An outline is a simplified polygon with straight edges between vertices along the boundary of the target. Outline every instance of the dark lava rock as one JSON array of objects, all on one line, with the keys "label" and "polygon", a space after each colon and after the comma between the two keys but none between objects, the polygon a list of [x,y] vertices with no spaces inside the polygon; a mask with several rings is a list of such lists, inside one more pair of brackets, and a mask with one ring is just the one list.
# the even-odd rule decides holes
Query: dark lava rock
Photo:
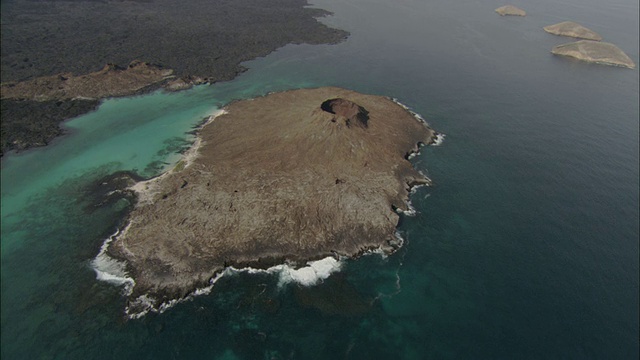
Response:
[{"label": "dark lava rock", "polygon": [[117,1],[68,1],[40,0],[36,3],[30,0],[2,0],[2,47],[1,70],[2,82],[16,81],[68,72],[78,75],[100,70],[106,63],[124,66],[137,59],[175,70],[177,76],[198,76],[208,78],[211,82],[231,79],[244,70],[239,64],[244,61],[266,55],[278,48],[290,43],[322,44],[339,42],[346,38],[348,32],[330,28],[315,19],[330,14],[325,10],[309,8],[306,0],[280,0],[266,3],[262,0],[185,0]]},{"label": "dark lava rock", "polygon": [[1,123],[0,124],[1,154],[11,150],[24,150],[34,147],[46,145],[57,136],[65,133],[59,125],[62,121],[91,111],[98,107],[99,100],[83,100],[49,101],[42,102],[1,99],[0,104]]},{"label": "dark lava rock", "polygon": [[[108,71],[122,70],[135,59],[166,69],[172,69],[177,77],[185,80],[167,88],[176,90],[187,88],[194,84],[230,80],[246,69],[239,63],[267,55],[274,50],[290,43],[326,44],[340,42],[348,36],[347,32],[326,26],[315,19],[331,13],[320,9],[309,8],[306,0],[282,0],[266,3],[261,0],[184,0],[104,1],[2,0],[2,18],[0,74],[2,83],[31,80],[38,77],[54,76],[64,83],[70,76],[62,74],[84,75],[101,70]],[[96,101],[73,100],[56,108],[53,103],[19,102],[2,102],[2,151],[17,150],[46,145],[55,137],[63,133],[57,123],[95,109]],[[144,87],[140,92],[151,91],[158,87]]]},{"label": "dark lava rock", "polygon": [[137,182],[143,180],[140,176],[128,171],[119,171],[112,174],[102,177],[88,186],[85,190],[85,198],[90,199],[89,204],[85,209],[86,212],[91,212],[98,208],[116,203],[122,199],[126,199],[130,203],[135,202],[135,193],[127,189]]}]

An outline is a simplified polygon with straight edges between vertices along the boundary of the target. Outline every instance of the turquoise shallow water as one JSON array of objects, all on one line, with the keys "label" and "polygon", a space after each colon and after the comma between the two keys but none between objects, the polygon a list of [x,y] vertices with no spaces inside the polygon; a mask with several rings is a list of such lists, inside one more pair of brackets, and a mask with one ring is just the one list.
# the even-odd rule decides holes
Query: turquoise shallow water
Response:
[{"label": "turquoise shallow water", "polygon": [[[526,18],[501,18],[492,11],[502,3],[466,1],[398,1],[360,0],[346,2],[322,0],[315,4],[336,13],[325,21],[353,33],[347,42],[333,46],[292,45],[248,64],[251,70],[233,81],[176,93],[109,100],[96,112],[68,122],[70,133],[49,147],[6,157],[2,163],[2,358],[220,358],[231,359],[548,358],[638,358],[638,117],[638,71],[594,66],[550,56],[550,48],[567,40],[544,33],[540,27],[568,19],[580,22],[621,47],[638,63],[638,4],[632,2],[552,1],[514,3],[528,11]],[[218,280],[211,294],[182,303],[162,314],[151,314],[137,321],[124,321],[121,289],[96,280],[89,264],[107,235],[114,232],[128,205],[125,200],[96,208],[88,187],[99,178],[119,170],[133,170],[148,178],[173,162],[191,139],[187,133],[207,115],[230,101],[284,89],[330,85],[396,97],[423,115],[435,129],[448,135],[442,146],[427,148],[413,162],[436,183],[430,188],[420,188],[412,199],[418,216],[405,219],[400,229],[408,243],[387,260],[374,255],[347,262],[340,273],[309,289],[291,285],[279,289],[275,276],[239,274]]]}]

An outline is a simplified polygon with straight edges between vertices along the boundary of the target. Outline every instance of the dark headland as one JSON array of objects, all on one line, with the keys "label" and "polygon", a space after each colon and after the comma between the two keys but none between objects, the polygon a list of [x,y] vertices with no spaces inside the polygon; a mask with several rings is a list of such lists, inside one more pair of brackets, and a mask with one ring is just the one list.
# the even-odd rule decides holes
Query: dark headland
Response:
[{"label": "dark headland", "polygon": [[390,253],[400,245],[394,234],[399,220],[398,210],[408,210],[407,201],[411,187],[427,183],[428,179],[413,168],[407,157],[422,145],[433,142],[436,134],[408,110],[386,97],[366,95],[343,89],[330,87],[282,92],[255,99],[235,102],[227,106],[224,112],[202,128],[190,156],[163,176],[134,185],[139,201],[128,217],[128,225],[110,245],[106,253],[126,262],[129,274],[136,282],[131,299],[148,294],[159,302],[181,297],[202,286],[228,266],[265,268],[288,261],[300,264],[334,255],[357,256],[368,250],[377,249]]},{"label": "dark headland", "polygon": [[[231,80],[244,69],[239,63],[268,54],[278,48],[290,43],[327,44],[341,42],[349,33],[322,25],[316,18],[328,15],[327,11],[309,8],[306,0],[282,0],[266,4],[261,0],[135,0],[131,1],[109,0],[63,1],[47,0],[3,0],[1,15],[1,51],[2,111],[1,152],[45,145],[62,131],[57,123],[94,109],[103,97],[132,95],[163,87],[173,90],[185,89],[193,84]],[[143,77],[127,75],[133,61],[134,67],[144,64],[146,71],[156,72],[142,81]],[[20,92],[4,90],[16,86],[20,87]],[[86,82],[94,78],[101,81],[91,84]]]}]

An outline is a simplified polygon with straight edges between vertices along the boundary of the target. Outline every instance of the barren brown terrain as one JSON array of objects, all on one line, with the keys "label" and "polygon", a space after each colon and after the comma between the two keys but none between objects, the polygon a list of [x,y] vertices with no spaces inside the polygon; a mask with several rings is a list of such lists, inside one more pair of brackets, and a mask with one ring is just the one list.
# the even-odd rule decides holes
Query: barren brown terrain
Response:
[{"label": "barren brown terrain", "polygon": [[568,21],[557,23],[557,24],[546,26],[542,29],[547,32],[554,35],[571,37],[589,40],[597,41],[601,41],[602,37],[598,34],[591,30],[581,25],[574,22]]},{"label": "barren brown terrain", "polygon": [[630,57],[614,44],[605,42],[585,40],[581,40],[576,42],[556,46],[551,50],[552,54],[573,58],[586,62],[602,65],[624,67],[634,69],[636,65]]},{"label": "barren brown terrain", "polygon": [[149,293],[160,299],[183,296],[208,281],[227,266],[251,266],[264,268],[284,261],[303,262],[333,255],[356,256],[372,248],[392,252],[399,245],[394,235],[399,219],[396,209],[405,210],[411,186],[428,183],[428,179],[413,168],[406,156],[435,139],[435,133],[407,110],[386,97],[366,95],[339,88],[318,88],[275,93],[260,98],[235,102],[225,108],[226,112],[204,127],[199,135],[202,142],[193,161],[179,163],[175,169],[158,178],[137,184],[138,203],[130,215],[128,228],[109,246],[109,255],[127,261],[130,274],[136,281],[133,296]]},{"label": "barren brown terrain", "polygon": [[1,99],[45,101],[56,100],[68,100],[78,98],[101,99],[101,98],[131,95],[153,84],[158,83],[173,77],[173,70],[165,69],[140,61],[133,61],[126,67],[119,67],[113,64],[107,64],[102,70],[85,75],[75,76],[71,73],[42,77],[17,83],[13,82],[2,83],[0,89]]}]

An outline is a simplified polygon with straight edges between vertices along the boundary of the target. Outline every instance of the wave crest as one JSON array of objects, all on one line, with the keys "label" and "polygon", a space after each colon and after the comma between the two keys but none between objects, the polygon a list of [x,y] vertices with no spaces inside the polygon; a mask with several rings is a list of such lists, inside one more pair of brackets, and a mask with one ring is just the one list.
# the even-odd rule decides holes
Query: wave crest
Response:
[{"label": "wave crest", "polygon": [[126,263],[110,257],[106,252],[111,242],[120,234],[120,229],[118,231],[105,240],[98,254],[89,264],[96,274],[97,280],[108,282],[117,286],[124,286],[123,293],[127,295],[131,294],[135,282],[133,278],[129,277],[126,271]]}]

